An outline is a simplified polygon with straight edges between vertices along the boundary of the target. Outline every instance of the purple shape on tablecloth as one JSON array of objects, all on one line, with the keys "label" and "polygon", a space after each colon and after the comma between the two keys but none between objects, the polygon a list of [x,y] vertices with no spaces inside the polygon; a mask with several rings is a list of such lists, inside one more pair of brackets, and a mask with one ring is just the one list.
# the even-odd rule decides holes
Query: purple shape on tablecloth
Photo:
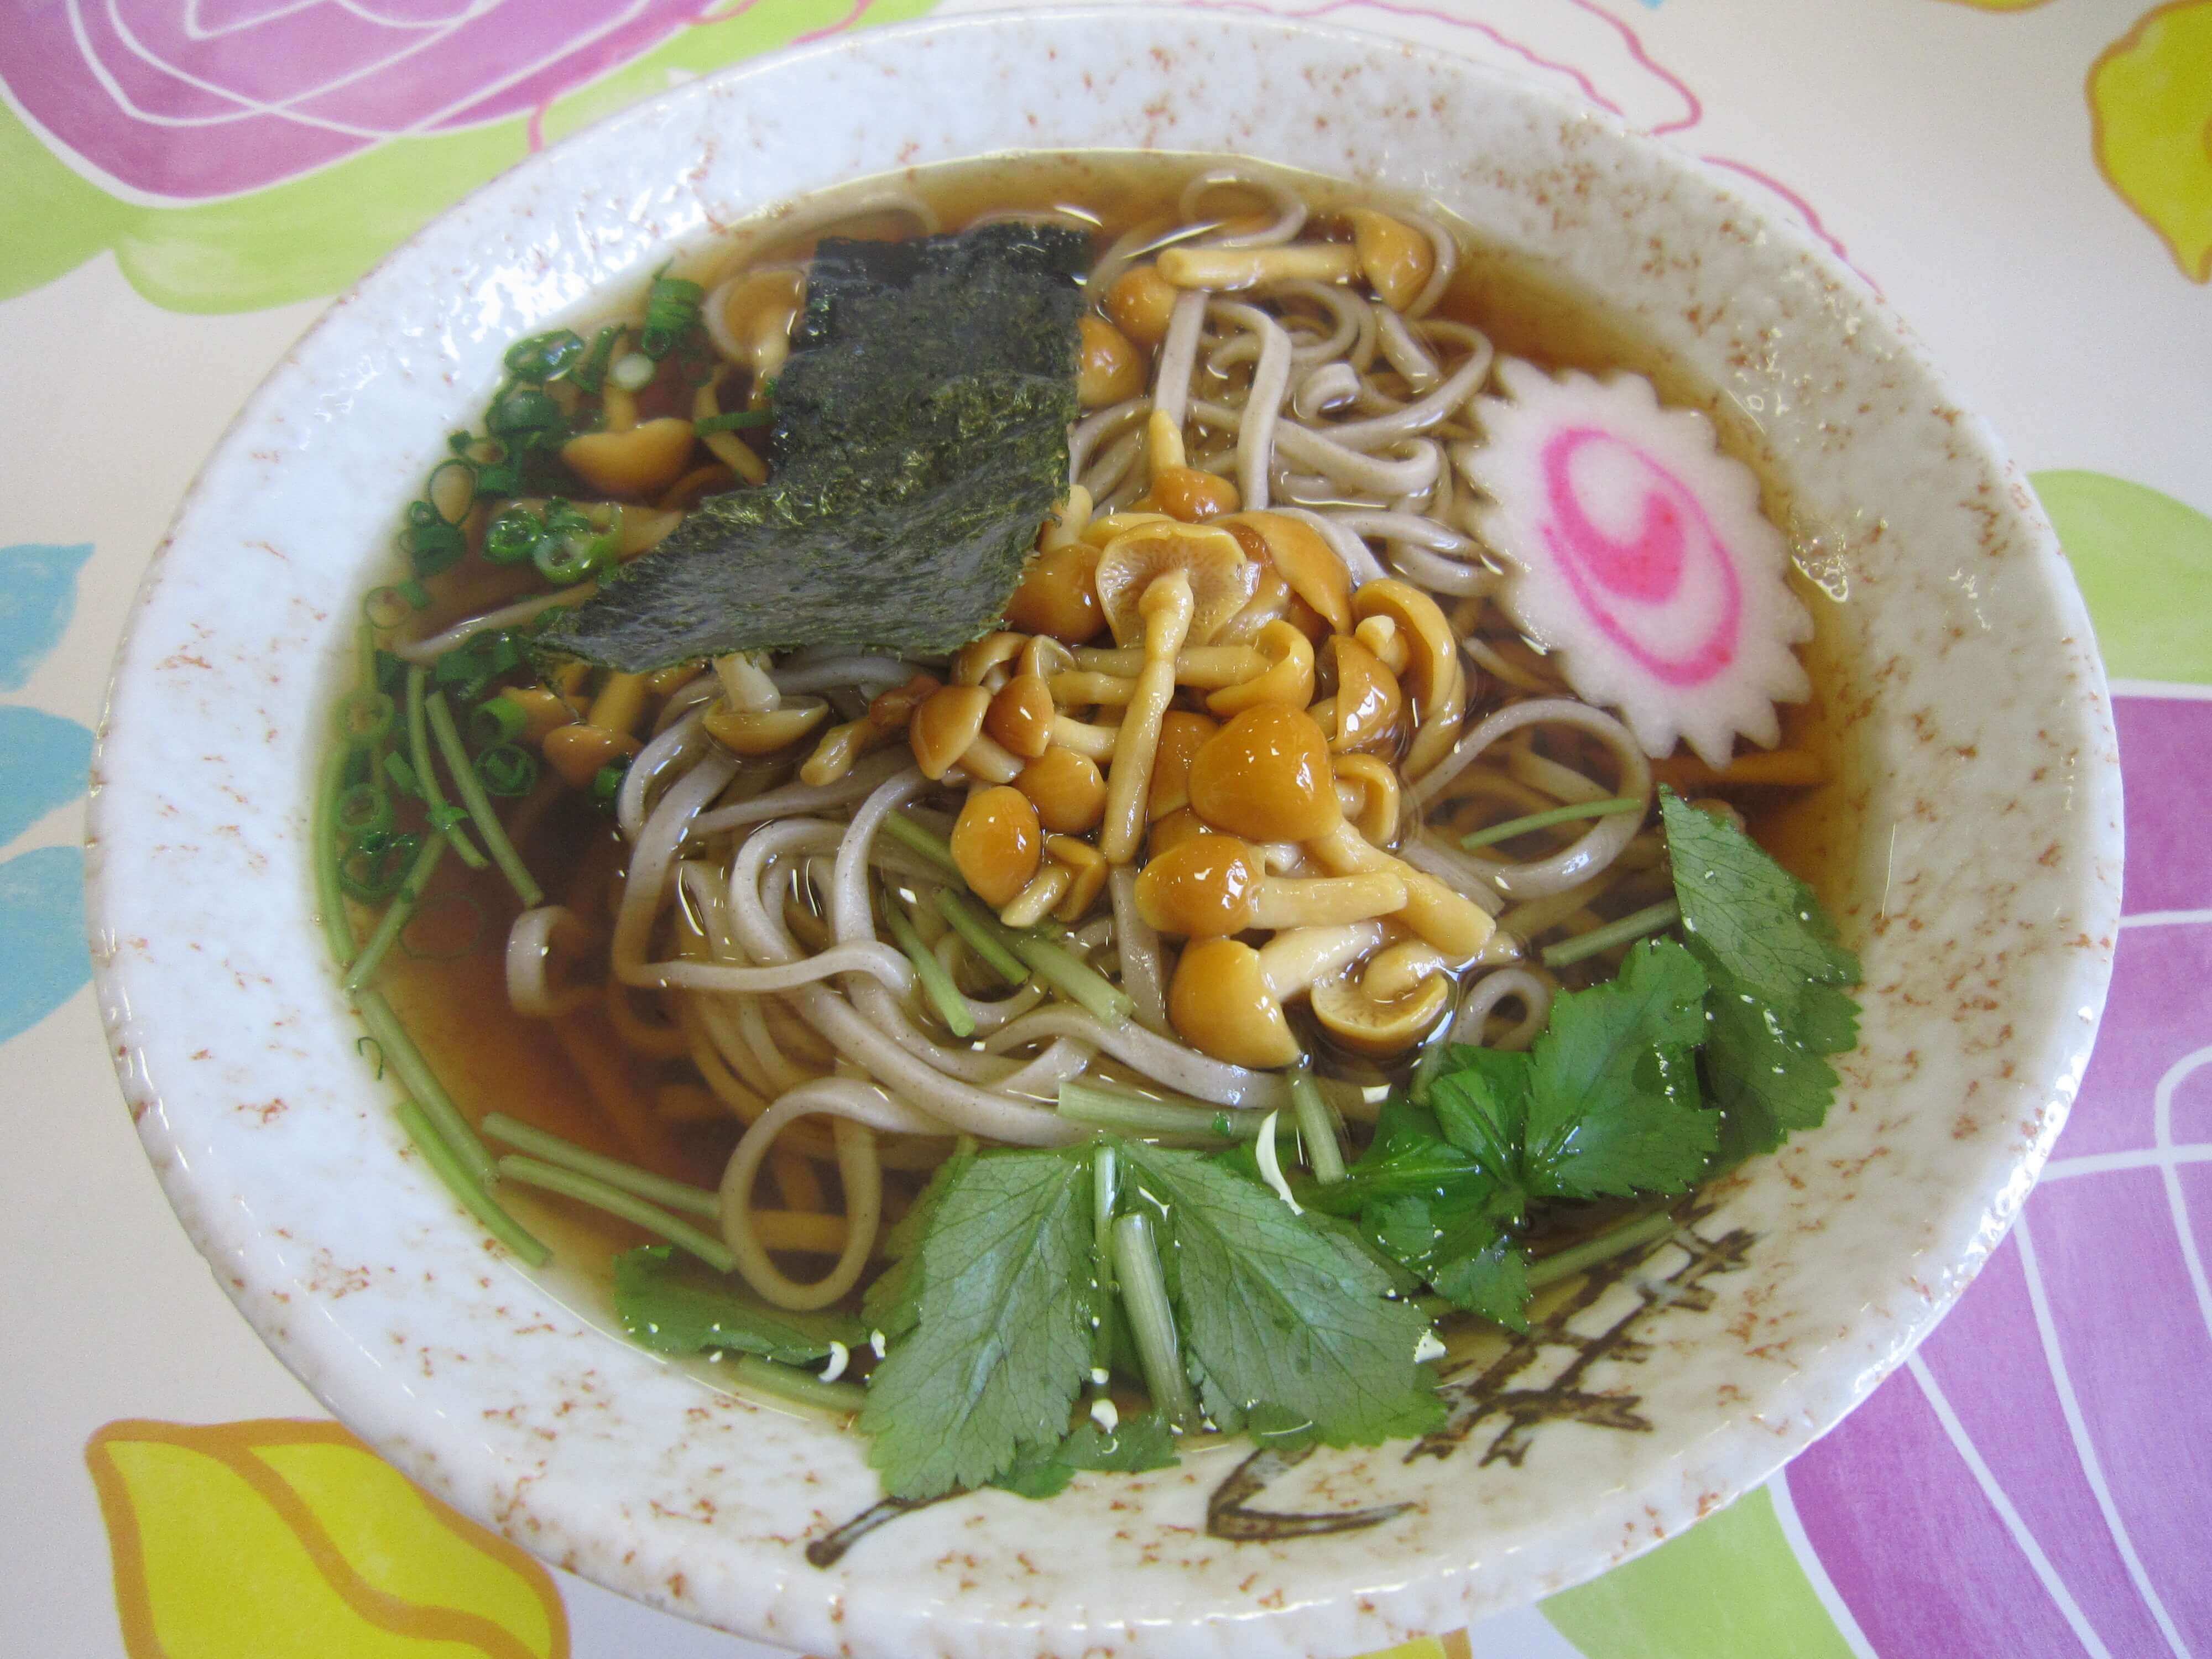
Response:
[{"label": "purple shape on tablecloth", "polygon": [[[1969,1440],[2088,1626],[2121,1659],[2172,1651],[2157,1615],[2194,1651],[2212,1651],[2212,1577],[2205,1570],[2205,1540],[2212,1538],[2212,1307],[2193,1277],[2183,1240],[2212,1260],[2212,1163],[2176,1164],[2179,1216],[2159,1167],[2158,1093],[2167,1092],[2166,1145],[2200,1147],[2212,1136],[2212,923],[2169,922],[2123,928],[2106,1020],[2070,1122],[2027,1211],[2029,1253],[2008,1239],[1920,1355]],[[1789,1486],[1808,1540],[1878,1654],[1891,1659],[1938,1654],[2080,1652],[2053,1595],[1938,1421],[1917,1377],[1893,1376],[1861,1410],[1790,1468]],[[2084,1443],[2067,1421],[2028,1286],[2031,1261],[2049,1312],[2049,1340],[2073,1394]],[[2089,1478],[2093,1461],[2104,1482],[2110,1518]],[[2132,1571],[2122,1552],[2115,1521],[2137,1558]]]},{"label": "purple shape on tablecloth", "polygon": [[202,199],[258,189],[344,158],[389,137],[441,130],[526,113],[641,53],[697,16],[704,0],[390,0],[376,11],[327,0],[301,5],[240,0],[186,8],[169,0],[109,0],[106,4],[17,7],[0,38],[0,80],[35,122],[86,161],[129,188],[167,198]]},{"label": "purple shape on tablecloth", "polygon": [[[2185,1213],[2177,1216],[2160,1170],[2144,1168],[2067,1176],[2039,1187],[2028,1207],[2029,1228],[2051,1313],[2060,1358],[2075,1390],[2090,1446],[2102,1468],[2118,1522],[2131,1539],[2148,1581],[2186,1646],[2199,1653],[2212,1645],[2212,1309],[2200,1301],[2181,1243],[2185,1224],[2201,1262],[2212,1250],[2212,1170],[2201,1164],[2177,1170]],[[2133,1647],[2113,1642],[2114,1654],[2158,1651],[2163,1644]],[[2065,1455],[2063,1439],[2048,1449],[2053,1458]]]},{"label": "purple shape on tablecloth", "polygon": [[[2056,1152],[2058,1158],[2146,1150],[2154,1145],[2153,1107],[2158,1082],[2172,1066],[2212,1041],[2212,923],[2124,927],[2119,934],[2112,985],[2096,1046],[2085,1074],[2081,1096]],[[2212,1074],[2183,1084],[2176,1097],[2178,1109],[2212,1090]],[[2197,1139],[2206,1139],[2212,1127],[2198,1113]]]},{"label": "purple shape on tablecloth", "polygon": [[2081,1651],[2069,1627],[1969,1472],[1918,1384],[1908,1372],[1894,1374],[1836,1431],[1790,1465],[1787,1476],[1791,1501],[1808,1542],[1879,1659],[1929,1659],[1932,1656],[2020,1655],[2045,1659]]},{"label": "purple shape on tablecloth", "polygon": [[2212,908],[2212,857],[2208,857],[2212,823],[2212,700],[2128,696],[2114,699],[2115,720],[2123,763],[2126,844],[2123,910],[2124,915]]}]

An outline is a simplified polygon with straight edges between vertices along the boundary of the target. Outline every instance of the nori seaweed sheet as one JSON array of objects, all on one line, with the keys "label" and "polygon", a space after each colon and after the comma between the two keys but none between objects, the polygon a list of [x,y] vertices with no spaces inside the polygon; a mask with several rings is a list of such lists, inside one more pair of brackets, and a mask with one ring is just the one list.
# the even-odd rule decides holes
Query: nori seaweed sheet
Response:
[{"label": "nori seaweed sheet", "polygon": [[1090,262],[1089,237],[1069,227],[1001,222],[957,234],[890,243],[825,240],[815,255],[793,351],[776,384],[769,483],[706,499],[661,545],[606,581],[593,599],[559,616],[540,637],[544,647],[632,672],[738,650],[811,647],[942,655],[988,630],[1001,615],[1042,520],[1066,489],[1066,430],[1076,416],[1077,321],[1084,305],[1076,278]]}]

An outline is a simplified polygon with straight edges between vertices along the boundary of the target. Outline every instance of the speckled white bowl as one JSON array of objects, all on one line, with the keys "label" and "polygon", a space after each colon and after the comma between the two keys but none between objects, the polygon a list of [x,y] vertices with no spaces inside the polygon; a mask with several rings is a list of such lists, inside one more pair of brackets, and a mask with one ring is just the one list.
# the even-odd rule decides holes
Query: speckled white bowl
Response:
[{"label": "speckled white bowl", "polygon": [[[1685,158],[1557,97],[1457,60],[1370,39],[1235,15],[1116,12],[956,21],[845,39],[682,88],[526,163],[444,216],[338,303],[257,393],[194,489],[148,578],[123,649],[95,769],[88,864],[97,981],[131,1112],[177,1212],[245,1316],[333,1412],[425,1486],[549,1559],[675,1612],[811,1651],[881,1655],[1343,1655],[1443,1629],[1591,1576],[1730,1501],[1831,1425],[1926,1333],[2000,1238],[2058,1129],[2087,1057],[2106,988],[2119,890],[2119,792],[2105,688],[2075,588],[2026,486],[1859,281]],[[502,346],[758,207],[857,174],[1014,148],[1138,147],[1244,153],[1427,194],[1610,301],[1746,416],[1841,583],[1842,708],[1866,825],[1844,920],[1867,966],[1863,1036],[1829,1124],[1732,1181],[1696,1225],[1701,1253],[1668,1245],[1504,1374],[1458,1377],[1454,1433],[1428,1443],[1241,1468],[1234,1450],[1139,1480],[1091,1478],[1042,1506],[994,1491],[900,1516],[822,1566],[807,1552],[877,1497],[855,1439],[719,1395],[589,1325],[489,1244],[408,1156],[312,921],[308,791],[362,587],[413,482],[495,383]]]}]

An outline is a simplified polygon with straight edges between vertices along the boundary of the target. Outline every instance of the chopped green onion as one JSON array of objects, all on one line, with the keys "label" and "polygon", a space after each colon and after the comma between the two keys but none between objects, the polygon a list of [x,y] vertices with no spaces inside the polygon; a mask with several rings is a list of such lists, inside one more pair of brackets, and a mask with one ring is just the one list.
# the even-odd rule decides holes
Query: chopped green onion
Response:
[{"label": "chopped green onion", "polygon": [[457,564],[467,550],[465,536],[458,527],[435,516],[435,509],[419,501],[410,506],[427,509],[433,515],[428,521],[413,523],[400,534],[400,544],[417,578],[438,574]]},{"label": "chopped green onion", "polygon": [[528,507],[513,505],[501,511],[488,526],[481,555],[488,562],[501,566],[516,565],[531,560],[544,534],[544,520]]},{"label": "chopped green onion", "polygon": [[358,992],[373,976],[406,924],[449,843],[442,836],[425,839],[368,941],[349,967],[342,983],[349,993]]},{"label": "chopped green onion", "polygon": [[1530,1262],[1526,1279],[1532,1292],[1672,1233],[1679,1224],[1671,1212],[1662,1211],[1627,1221],[1571,1246]]},{"label": "chopped green onion", "polygon": [[886,894],[884,904],[884,918],[895,943],[912,963],[922,991],[954,1036],[963,1038],[973,1036],[976,1026],[965,1000],[939,960],[922,940],[896,897]]},{"label": "chopped green onion", "polygon": [[1462,837],[1459,844],[1464,848],[1473,850],[1557,824],[1644,811],[1644,803],[1641,798],[1618,797],[1586,802],[1571,804],[1508,820]]},{"label": "chopped green onion", "polygon": [[1073,1000],[1106,1025],[1120,1024],[1133,1016],[1133,1005],[1128,997],[1074,951],[1036,933],[1024,931],[1006,930],[1006,944],[1040,977]]},{"label": "chopped green onion", "polygon": [[483,1133],[544,1161],[605,1182],[633,1194],[682,1212],[713,1220],[720,1217],[720,1198],[716,1192],[659,1176],[624,1162],[591,1152],[562,1138],[499,1112],[487,1114],[477,1125]]},{"label": "chopped green onion", "polygon": [[735,1259],[726,1245],[671,1213],[603,1180],[532,1158],[511,1153],[499,1158],[495,1166],[500,1176],[572,1198],[631,1222],[688,1251],[719,1273],[728,1273],[735,1271]]},{"label": "chopped green onion", "polygon": [[570,376],[571,380],[588,392],[596,394],[600,391],[614,346],[621,331],[617,326],[609,325],[600,329],[594,338],[588,354]]},{"label": "chopped green onion", "polygon": [[608,812],[613,811],[629,764],[629,759],[625,758],[604,764],[594,775],[589,792],[593,805]]},{"label": "chopped green onion", "polygon": [[958,879],[961,874],[948,842],[904,813],[895,809],[886,812],[882,821],[882,830],[900,843]]},{"label": "chopped green onion", "polygon": [[410,763],[430,823],[470,869],[485,868],[486,860],[459,828],[464,817],[451,808],[437,780],[428,728],[427,670],[418,665],[410,668],[406,687]]},{"label": "chopped green onion", "polygon": [[1073,1079],[1060,1084],[1057,1105],[1060,1115],[1085,1125],[1136,1136],[1164,1135],[1220,1143],[1250,1138],[1257,1133],[1261,1115],[1250,1112],[1234,1114],[1180,1097],[1158,1098]]},{"label": "chopped green onion", "polygon": [[495,864],[508,881],[526,908],[534,908],[543,902],[544,896],[503,829],[456,729],[449,707],[441,691],[428,699],[427,714],[442,756],[454,777],[455,785]]},{"label": "chopped green onion", "polygon": [[1301,1062],[1288,1073],[1289,1091],[1307,1159],[1317,1181],[1325,1185],[1342,1182],[1346,1173],[1339,1141],[1334,1114],[1322,1094],[1309,1065]]},{"label": "chopped green onion", "polygon": [[502,743],[484,749],[476,756],[472,769],[486,791],[491,795],[512,799],[527,794],[535,786],[541,771],[536,757],[516,744]]},{"label": "chopped green onion", "polygon": [[395,752],[385,754],[382,764],[386,774],[403,793],[418,800],[422,798],[422,788],[415,769],[404,757]]},{"label": "chopped green onion", "polygon": [[476,633],[436,659],[431,672],[438,685],[466,700],[479,697],[495,679],[524,665],[527,651],[520,635],[511,630],[487,629]]},{"label": "chopped green onion", "polygon": [[453,527],[463,524],[473,505],[477,491],[475,467],[459,458],[447,459],[433,468],[426,482],[423,498],[444,523]]},{"label": "chopped green onion", "polygon": [[398,719],[397,705],[392,696],[371,687],[356,688],[340,701],[337,710],[338,734],[348,744],[373,745],[392,736]]},{"label": "chopped green onion", "polygon": [[374,654],[374,682],[377,690],[389,695],[400,690],[403,686],[406,664],[405,660],[392,652],[378,649]]},{"label": "chopped green onion", "polygon": [[508,348],[502,361],[509,374],[519,380],[535,385],[556,378],[582,357],[586,349],[581,338],[572,331],[565,328],[524,338]]},{"label": "chopped green onion", "polygon": [[393,590],[415,612],[428,609],[431,602],[431,597],[426,587],[419,581],[411,578],[398,584]]},{"label": "chopped green onion", "polygon": [[528,714],[517,699],[503,692],[477,704],[470,717],[469,736],[482,749],[513,743],[523,735],[528,725]]},{"label": "chopped green onion", "polygon": [[339,867],[339,882],[346,895],[365,903],[380,903],[391,898],[404,883],[407,872],[421,850],[422,837],[410,834],[387,835],[373,832],[349,853],[343,853]]},{"label": "chopped green onion", "polygon": [[486,428],[495,437],[526,448],[550,447],[566,436],[568,420],[556,402],[544,392],[524,386],[513,386],[495,396],[486,414]]},{"label": "chopped green onion", "polygon": [[551,1258],[551,1251],[492,1198],[439,1133],[422,1109],[411,1100],[400,1102],[397,1115],[404,1131],[450,1192],[490,1233],[532,1267],[543,1267]]},{"label": "chopped green onion", "polygon": [[1546,967],[1557,969],[1577,963],[1674,924],[1681,917],[1678,902],[1671,898],[1636,911],[1577,937],[1545,948],[1540,956]]},{"label": "chopped green onion", "polygon": [[736,1382],[798,1403],[848,1415],[860,1412],[866,1403],[866,1389],[856,1382],[824,1382],[813,1373],[752,1354],[740,1354],[731,1368]]},{"label": "chopped green onion", "polygon": [[374,781],[353,785],[346,789],[337,802],[337,827],[346,843],[357,848],[364,837],[389,831],[395,823],[395,812],[388,792]]},{"label": "chopped green onion", "polygon": [[702,436],[719,432],[732,431],[769,426],[774,418],[770,411],[764,410],[750,410],[724,413],[693,421],[695,434]]},{"label": "chopped green onion", "polygon": [[407,621],[414,607],[410,606],[400,586],[385,586],[374,588],[364,596],[361,608],[363,617],[372,627],[380,631],[397,628]]},{"label": "chopped green onion", "polygon": [[620,538],[620,508],[611,527],[602,531],[584,514],[565,502],[548,503],[544,532],[530,556],[538,572],[550,581],[563,586],[586,579],[616,562]]},{"label": "chopped green onion", "polygon": [[1140,1211],[1121,1216],[1114,1224],[1114,1253],[1121,1298],[1154,1407],[1175,1429],[1187,1429],[1196,1417],[1196,1407],[1180,1354],[1163,1268],[1154,1243],[1150,1217]]},{"label": "chopped green onion", "polygon": [[656,362],[675,348],[683,335],[697,323],[704,290],[699,283],[680,278],[662,276],[655,280],[648,292],[640,339],[640,349],[649,358]]},{"label": "chopped green onion", "polygon": [[642,352],[632,351],[616,360],[607,373],[607,380],[623,391],[634,392],[642,390],[653,381],[658,371],[654,358]]},{"label": "chopped green onion", "polygon": [[[1009,984],[1018,986],[1029,979],[1029,968],[1001,942],[982,914],[965,896],[950,888],[939,889],[934,897],[935,908],[983,963]],[[892,811],[885,819],[886,825],[901,815]]]}]

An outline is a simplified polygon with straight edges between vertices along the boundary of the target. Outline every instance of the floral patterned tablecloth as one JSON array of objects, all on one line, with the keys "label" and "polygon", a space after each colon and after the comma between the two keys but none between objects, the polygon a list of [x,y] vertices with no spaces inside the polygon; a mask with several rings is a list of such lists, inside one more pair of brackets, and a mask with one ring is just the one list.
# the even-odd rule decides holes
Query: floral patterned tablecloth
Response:
[{"label": "floral patterned tablecloth", "polygon": [[[2114,684],[2127,796],[2128,873],[2112,1007],[2057,1155],[2009,1238],[1950,1320],[1861,1410],[1762,1490],[1605,1577],[1528,1609],[1400,1651],[1555,1659],[1773,1659],[1773,1656],[2212,1655],[2212,0],[1878,0],[1819,8],[1717,0],[1313,0],[1271,9],[1418,39],[1536,75],[1681,146],[1802,221],[1887,294],[2027,467],[2086,590]],[[235,408],[323,303],[432,213],[526,153],[641,95],[789,41],[922,15],[926,0],[20,0],[0,30],[0,1076],[1,1329],[0,1653],[341,1659],[362,1656],[761,1656],[768,1650],[644,1610],[537,1563],[427,1499],[328,1421],[226,1304],[164,1205],[119,1104],[88,985],[77,850],[91,729],[128,599],[183,489]]]}]

